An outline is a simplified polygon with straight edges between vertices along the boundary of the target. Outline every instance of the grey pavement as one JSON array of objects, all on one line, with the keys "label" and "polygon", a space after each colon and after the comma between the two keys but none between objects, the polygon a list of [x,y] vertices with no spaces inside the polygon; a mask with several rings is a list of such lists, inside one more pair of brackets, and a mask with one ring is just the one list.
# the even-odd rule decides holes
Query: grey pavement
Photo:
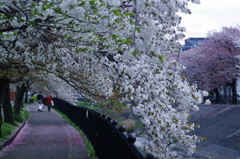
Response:
[{"label": "grey pavement", "polygon": [[[189,158],[194,159],[240,159],[240,105],[217,105],[211,104],[213,105],[200,105],[199,108],[200,110],[191,114],[191,122],[199,124],[201,128],[197,128],[190,134],[195,134],[198,136],[206,137],[207,140],[205,142],[201,142],[196,145],[198,149],[194,155],[190,157],[185,154],[185,148],[178,146],[175,150],[185,159]],[[147,143],[146,140],[147,136],[143,134],[137,138],[135,144],[139,147]]]},{"label": "grey pavement", "polygon": [[[54,158],[63,159],[89,159],[83,142],[77,131],[73,128],[54,111],[47,112],[45,107],[44,112],[37,112],[37,109],[35,105],[31,105],[26,108],[30,113],[31,117],[30,118],[12,143],[0,151],[0,158],[7,159],[21,159],[25,158],[30,159],[56,159]],[[197,144],[198,151],[193,155],[191,159],[240,159],[240,105],[199,105],[200,110],[191,114],[191,122],[199,123],[200,127],[191,133],[208,139],[204,142]],[[136,145],[138,146],[145,142],[143,138],[137,137]],[[179,151],[185,159],[187,158],[183,152],[180,147]]]},{"label": "grey pavement", "polygon": [[207,141],[197,144],[198,152],[204,154],[212,159],[240,159],[240,106],[236,105],[199,105],[200,111],[192,114],[192,122],[198,123],[201,126],[192,133],[199,136],[206,137]]},{"label": "grey pavement", "polygon": [[58,114],[52,109],[49,113],[46,107],[43,112],[37,112],[36,104],[31,104],[26,107],[30,114],[30,118],[23,127],[11,144],[4,147],[0,152],[0,158],[5,159],[90,159],[87,153],[83,140],[77,131],[71,126]]}]

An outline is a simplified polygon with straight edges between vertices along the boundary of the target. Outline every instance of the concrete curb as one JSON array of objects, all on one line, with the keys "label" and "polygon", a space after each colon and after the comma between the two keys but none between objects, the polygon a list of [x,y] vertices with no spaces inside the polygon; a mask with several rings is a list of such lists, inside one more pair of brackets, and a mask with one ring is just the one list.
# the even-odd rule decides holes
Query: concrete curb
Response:
[{"label": "concrete curb", "polygon": [[12,142],[18,134],[23,127],[24,127],[26,123],[26,119],[24,122],[19,125],[21,126],[19,126],[14,130],[12,134],[5,139],[5,141],[0,142],[0,151],[5,147],[8,145],[12,143]]}]

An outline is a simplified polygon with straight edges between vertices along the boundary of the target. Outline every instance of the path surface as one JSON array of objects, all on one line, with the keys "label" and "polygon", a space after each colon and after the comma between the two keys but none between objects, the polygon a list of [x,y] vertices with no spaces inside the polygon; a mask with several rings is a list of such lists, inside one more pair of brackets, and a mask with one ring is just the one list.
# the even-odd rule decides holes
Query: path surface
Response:
[{"label": "path surface", "polygon": [[26,107],[30,114],[30,118],[12,143],[3,149],[0,153],[0,158],[5,159],[89,159],[84,143],[81,137],[77,131],[72,127],[59,115],[53,110],[48,112],[46,107],[43,112],[37,112],[37,108],[35,104],[32,104]]},{"label": "path surface", "polygon": [[[31,105],[26,108],[30,113],[30,118],[12,143],[1,151],[0,152],[0,158],[5,159],[53,159],[89,159],[82,139],[79,135],[77,131],[73,128],[54,111],[47,112],[45,107],[44,112],[37,112],[36,106]],[[198,123],[201,127],[195,130],[193,133],[194,134],[208,138],[205,142],[197,143],[198,150],[196,154],[193,158],[200,159],[240,159],[240,106],[228,105],[199,105],[200,110],[191,115],[191,121]],[[144,140],[137,143],[141,145]],[[137,140],[142,139],[137,137]]]},{"label": "path surface", "polygon": [[[230,105],[210,105],[200,105],[199,107],[200,111],[192,113],[191,118],[191,122],[198,123],[201,127],[197,129],[191,134],[195,134],[198,136],[206,137],[207,139],[206,141],[197,144],[198,151],[193,155],[191,159],[240,159],[240,106]],[[147,137],[143,135],[139,136],[141,137],[137,137],[136,145],[140,147],[145,144],[147,144],[146,139]],[[189,159],[184,151],[183,153],[184,148],[180,147],[177,147],[177,151],[182,155],[184,159]]]},{"label": "path surface", "polygon": [[206,154],[209,158],[214,159],[240,159],[240,106],[230,105],[200,105],[200,111],[192,114],[192,121],[198,123],[201,127],[197,129],[193,133],[199,136],[207,137],[207,140],[198,144],[199,152]]}]

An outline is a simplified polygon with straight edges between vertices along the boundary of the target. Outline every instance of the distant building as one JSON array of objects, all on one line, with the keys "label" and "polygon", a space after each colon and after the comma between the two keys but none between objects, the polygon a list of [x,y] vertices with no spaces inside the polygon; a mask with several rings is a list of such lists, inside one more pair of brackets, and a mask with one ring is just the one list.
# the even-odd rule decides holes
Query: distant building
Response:
[{"label": "distant building", "polygon": [[200,44],[203,40],[207,39],[205,38],[187,38],[189,39],[185,39],[185,44],[182,46],[181,51],[185,51],[195,47]]}]

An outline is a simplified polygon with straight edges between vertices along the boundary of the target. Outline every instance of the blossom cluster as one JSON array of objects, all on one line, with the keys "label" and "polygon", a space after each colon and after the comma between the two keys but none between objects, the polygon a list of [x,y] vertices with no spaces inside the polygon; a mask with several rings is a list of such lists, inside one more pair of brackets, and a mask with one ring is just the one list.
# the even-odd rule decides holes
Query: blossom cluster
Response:
[{"label": "blossom cluster", "polygon": [[[85,97],[94,101],[108,100],[115,95],[117,101],[128,101],[132,103],[134,114],[139,116],[151,141],[146,149],[154,153],[159,158],[173,158],[178,156],[173,149],[176,144],[181,144],[187,147],[189,154],[193,154],[196,149],[195,143],[200,139],[196,136],[187,135],[196,126],[187,122],[190,111],[198,111],[197,104],[201,103],[204,92],[198,91],[187,83],[180,73],[181,67],[177,62],[169,62],[167,54],[179,52],[181,46],[178,41],[184,37],[184,27],[180,26],[181,18],[177,12],[191,13],[187,6],[190,0],[135,0],[131,1],[109,0],[50,0],[16,0],[14,1],[5,1],[0,4],[0,20],[4,26],[0,35],[5,42],[0,45],[0,63],[6,63],[14,59],[31,68],[31,76],[35,75],[35,79],[45,78],[54,79],[53,85],[58,85],[61,80],[79,92]],[[56,91],[62,92],[63,88],[59,87]],[[10,18],[8,10],[13,12]],[[192,2],[198,3],[198,0],[192,0]]]}]

